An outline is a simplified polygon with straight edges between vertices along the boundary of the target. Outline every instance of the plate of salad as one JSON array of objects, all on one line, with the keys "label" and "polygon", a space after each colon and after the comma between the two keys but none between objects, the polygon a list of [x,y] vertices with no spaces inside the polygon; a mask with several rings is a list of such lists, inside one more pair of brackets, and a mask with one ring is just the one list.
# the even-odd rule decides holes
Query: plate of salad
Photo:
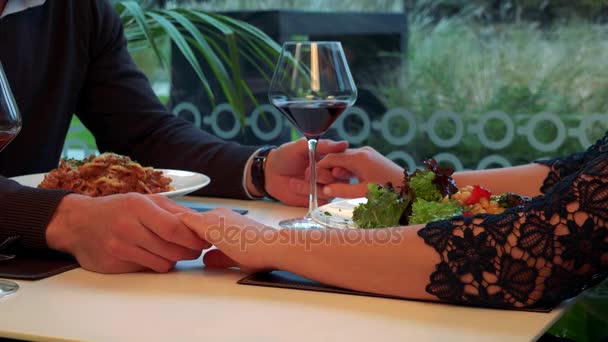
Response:
[{"label": "plate of salad", "polygon": [[405,225],[423,224],[456,216],[472,216],[480,214],[499,214],[508,208],[528,204],[531,198],[512,193],[494,194],[480,185],[467,185],[459,188],[452,177],[453,168],[441,168],[434,159],[424,160],[425,169],[419,169],[410,174],[405,171],[403,185],[395,186],[389,182],[385,185],[375,184],[369,184],[366,197],[333,202],[318,208],[311,213],[311,218],[316,222],[330,228],[349,229],[362,228],[367,229],[391,227]]}]

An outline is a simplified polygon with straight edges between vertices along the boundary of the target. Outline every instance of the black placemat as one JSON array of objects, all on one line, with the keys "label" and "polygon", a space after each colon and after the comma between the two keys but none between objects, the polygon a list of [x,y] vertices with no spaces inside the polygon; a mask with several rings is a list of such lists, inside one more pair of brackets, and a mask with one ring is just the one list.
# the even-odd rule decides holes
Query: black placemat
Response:
[{"label": "black placemat", "polygon": [[71,256],[64,254],[27,255],[17,254],[16,258],[5,261],[0,261],[0,278],[22,279],[29,280],[33,280],[45,278],[79,267],[77,261]]},{"label": "black placemat", "polygon": [[[438,304],[453,305],[449,303],[419,300],[420,299],[410,299],[373,293],[363,292],[330,286],[299,276],[289,272],[281,271],[273,271],[271,272],[255,273],[244,278],[238,281],[238,284],[292,289],[312,291],[336,293],[342,294],[375,297],[403,300],[409,300],[438,303]],[[532,308],[503,308],[510,310],[530,311],[535,312],[549,312],[556,306],[539,305]],[[485,308],[483,306],[471,305],[473,306]]]}]

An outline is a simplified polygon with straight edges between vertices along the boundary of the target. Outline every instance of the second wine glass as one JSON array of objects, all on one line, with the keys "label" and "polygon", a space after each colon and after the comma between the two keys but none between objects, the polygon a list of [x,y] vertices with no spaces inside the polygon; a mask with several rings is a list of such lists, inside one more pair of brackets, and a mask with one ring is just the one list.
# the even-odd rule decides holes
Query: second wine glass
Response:
[{"label": "second wine glass", "polygon": [[307,139],[309,152],[310,180],[309,210],[305,217],[286,220],[279,222],[280,227],[297,228],[323,228],[310,219],[311,212],[317,208],[316,163],[316,148],[318,139],[328,130],[333,123],[348,107],[353,105],[357,97],[357,90],[351,74],[340,42],[287,42],[283,44],[282,51],[276,66],[269,91],[269,100]]},{"label": "second wine glass", "polygon": [[[0,65],[0,151],[2,151],[17,135],[21,129],[22,121],[16,102],[14,98],[7,78],[5,74],[1,62]],[[15,292],[19,289],[19,285],[17,283],[7,280],[0,279],[0,298],[4,296]],[[4,243],[0,238],[0,252]],[[11,262],[6,260],[1,262]]]},{"label": "second wine glass", "polygon": [[0,65],[0,151],[2,151],[17,135],[21,129],[22,121],[16,102],[13,97],[9,83],[4,71],[1,62]]}]

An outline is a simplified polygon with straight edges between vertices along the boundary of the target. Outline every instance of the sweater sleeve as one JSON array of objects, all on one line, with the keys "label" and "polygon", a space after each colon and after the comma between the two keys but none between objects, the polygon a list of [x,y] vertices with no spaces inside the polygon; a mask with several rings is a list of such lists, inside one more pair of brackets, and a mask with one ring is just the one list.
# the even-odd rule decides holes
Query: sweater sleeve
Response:
[{"label": "sweater sleeve", "polygon": [[242,185],[243,171],[247,161],[257,148],[224,141],[169,113],[155,96],[147,79],[136,67],[129,54],[120,19],[108,0],[92,1],[91,18],[91,28],[89,50],[90,60],[87,74],[77,110],[77,114],[85,125],[93,132],[100,150],[128,155],[142,164],[159,168],[181,169],[204,173],[211,178],[211,184],[201,190],[197,194],[228,197],[247,198]]},{"label": "sweater sleeve", "polygon": [[64,190],[54,190],[40,189],[23,186],[12,180],[0,176],[0,220],[0,242],[10,235],[20,235],[20,245],[26,250],[34,252],[44,251],[48,249],[46,241],[46,228],[53,215],[54,211],[65,195],[71,192]]}]

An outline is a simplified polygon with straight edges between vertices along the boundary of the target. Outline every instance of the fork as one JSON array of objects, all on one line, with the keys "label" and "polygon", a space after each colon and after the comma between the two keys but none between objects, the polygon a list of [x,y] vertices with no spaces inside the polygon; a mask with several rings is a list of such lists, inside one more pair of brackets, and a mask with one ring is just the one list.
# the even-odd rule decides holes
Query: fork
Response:
[{"label": "fork", "polygon": [[[18,235],[12,235],[8,237],[1,243],[0,244],[0,251],[9,246],[14,242],[20,238],[20,236]],[[15,254],[4,254],[0,253],[0,261],[7,261],[12,259],[15,258]]]}]

